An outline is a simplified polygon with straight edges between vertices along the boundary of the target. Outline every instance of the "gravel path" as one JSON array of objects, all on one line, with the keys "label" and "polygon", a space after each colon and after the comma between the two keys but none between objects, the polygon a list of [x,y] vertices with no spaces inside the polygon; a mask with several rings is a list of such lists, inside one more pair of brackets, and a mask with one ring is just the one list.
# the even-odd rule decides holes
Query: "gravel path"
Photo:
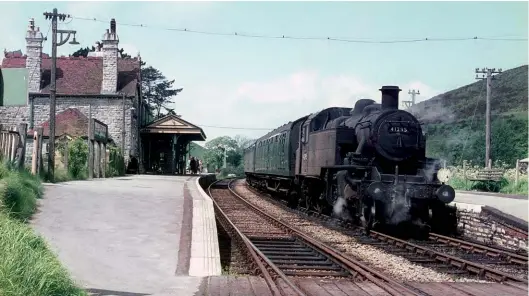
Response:
[{"label": "gravel path", "polygon": [[322,241],[343,252],[351,256],[359,259],[395,278],[403,281],[426,282],[479,282],[486,283],[487,281],[471,279],[467,279],[456,276],[440,273],[432,269],[415,264],[401,257],[396,256],[374,247],[358,243],[355,238],[343,234],[337,231],[329,229],[325,226],[319,225],[286,210],[265,200],[254,193],[247,188],[245,181],[237,181],[235,191],[247,200],[283,222],[287,222],[317,239]]},{"label": "gravel path", "polygon": [[44,237],[63,263],[80,285],[100,291],[107,291],[101,295],[193,295],[198,289],[201,281],[200,277],[175,276],[177,265],[184,199],[184,183],[189,182],[188,186],[194,186],[194,181],[186,181],[188,177],[164,176],[147,176],[142,175],[118,178],[98,179],[91,181],[75,181],[46,186],[44,199],[40,201],[39,212],[31,223],[35,230]]}]

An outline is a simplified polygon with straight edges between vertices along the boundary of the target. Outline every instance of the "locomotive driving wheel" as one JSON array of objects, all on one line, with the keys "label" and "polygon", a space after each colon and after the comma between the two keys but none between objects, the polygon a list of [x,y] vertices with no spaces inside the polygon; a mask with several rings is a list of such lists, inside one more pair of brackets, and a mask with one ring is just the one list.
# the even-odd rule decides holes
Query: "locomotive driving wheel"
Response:
[{"label": "locomotive driving wheel", "polygon": [[301,187],[301,198],[300,205],[304,206],[308,210],[316,211],[317,213],[321,214],[324,212],[325,208],[320,204],[319,199],[320,193],[316,184],[311,180],[303,179]]}]

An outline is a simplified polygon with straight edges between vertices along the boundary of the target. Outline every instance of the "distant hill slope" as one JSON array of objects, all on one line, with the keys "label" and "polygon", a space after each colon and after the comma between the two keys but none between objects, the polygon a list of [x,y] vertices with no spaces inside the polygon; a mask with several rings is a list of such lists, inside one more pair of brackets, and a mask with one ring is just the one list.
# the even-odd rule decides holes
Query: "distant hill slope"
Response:
[{"label": "distant hill slope", "polygon": [[[454,121],[466,120],[476,114],[476,117],[484,117],[486,106],[486,80],[479,80],[474,83],[447,92],[415,105],[410,110],[419,120],[425,123],[446,123]],[[505,71],[495,76],[496,79],[492,81],[491,111],[492,116],[517,113],[527,113],[528,109],[528,65],[525,65]]]},{"label": "distant hill slope", "polygon": [[[461,165],[462,161],[466,160],[482,166],[485,164],[485,129],[486,87],[485,81],[480,80],[473,83],[431,98],[412,107],[409,111],[425,124],[425,129],[428,135],[427,146],[427,155],[433,157],[439,157],[447,160],[454,165]],[[528,157],[528,66],[524,65],[498,74],[492,84],[491,109],[492,119],[491,132],[492,136],[491,141],[493,162],[500,161],[513,166],[516,160]]]}]

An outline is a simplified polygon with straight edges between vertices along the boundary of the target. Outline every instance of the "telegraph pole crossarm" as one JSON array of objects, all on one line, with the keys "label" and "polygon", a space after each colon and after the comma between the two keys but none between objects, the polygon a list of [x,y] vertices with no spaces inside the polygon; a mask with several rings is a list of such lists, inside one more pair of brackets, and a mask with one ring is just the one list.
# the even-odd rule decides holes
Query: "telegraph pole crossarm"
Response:
[{"label": "telegraph pole crossarm", "polygon": [[411,96],[411,100],[409,101],[404,101],[406,107],[409,108],[415,105],[415,97],[416,95],[420,95],[420,91],[418,90],[412,89],[414,90],[409,90],[408,94],[412,95]]},{"label": "telegraph pole crossarm", "polygon": [[[475,79],[480,80],[486,80],[486,115],[485,113],[486,121],[486,132],[485,167],[491,169],[491,157],[490,153],[491,149],[491,102],[490,104],[491,96],[491,81],[495,79],[493,74],[498,74],[502,72],[501,68],[497,70],[494,68],[481,68],[483,69],[476,68],[475,71],[476,75]],[[482,77],[481,77],[477,74],[482,74]]]},{"label": "telegraph pole crossarm", "polygon": [[[57,9],[55,7],[52,12],[44,12],[43,14],[46,20],[51,19],[52,23],[52,60],[50,86],[50,110],[49,127],[48,160],[48,173],[50,181],[54,183],[55,153],[55,131],[56,95],[56,73],[57,47],[67,43],[72,33],[73,35],[73,39],[69,44],[75,45],[79,44],[75,38],[76,31],[70,30],[57,30],[57,24],[58,20],[62,21],[71,16],[64,14],[59,14]],[[57,42],[57,34],[60,34],[60,42]],[[63,34],[69,34],[64,38]]]}]

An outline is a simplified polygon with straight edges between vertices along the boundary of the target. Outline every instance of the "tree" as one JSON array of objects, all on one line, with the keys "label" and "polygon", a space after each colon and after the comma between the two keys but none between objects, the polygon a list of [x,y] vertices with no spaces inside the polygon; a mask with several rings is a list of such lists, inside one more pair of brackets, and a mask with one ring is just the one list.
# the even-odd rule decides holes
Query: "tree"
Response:
[{"label": "tree", "polygon": [[204,161],[208,164],[215,166],[213,167],[221,168],[223,165],[224,152],[223,148],[218,146],[222,146],[227,148],[227,165],[237,167],[242,164],[242,155],[238,145],[237,141],[228,136],[222,136],[211,140],[206,143],[205,147],[207,150],[204,155]]},{"label": "tree", "polygon": [[[71,55],[74,57],[87,57],[89,52],[91,52],[95,51],[95,47],[93,46],[89,47],[82,48],[82,47],[76,51]],[[131,58],[131,56],[129,54],[125,53],[123,48],[117,51],[120,53],[121,58]]]},{"label": "tree", "polygon": [[245,136],[240,135],[236,135],[233,139],[237,142],[238,150],[239,148],[242,152],[243,151],[255,142],[255,139],[251,139]]},{"label": "tree", "polygon": [[[176,115],[175,109],[170,108],[169,104],[173,103],[172,99],[184,89],[180,88],[175,89],[173,85],[176,80],[169,80],[157,69],[152,66],[146,66],[145,62],[141,60],[141,78],[142,80],[141,85],[143,98],[153,111],[151,114],[155,120],[160,118],[168,114],[172,114]],[[87,57],[89,52],[96,49],[92,46],[91,51],[89,47],[81,48],[71,55],[78,57],[80,56]],[[129,54],[125,53],[123,47],[118,51],[122,58],[131,58]],[[163,110],[167,111],[164,115]]]},{"label": "tree", "polygon": [[95,47],[93,45],[91,48],[87,47],[85,48],[81,48],[76,51],[71,55],[74,57],[87,57],[89,52],[91,51],[95,51]]},{"label": "tree", "polygon": [[122,48],[118,51],[120,54],[122,59],[123,58],[131,58],[131,55],[130,55],[126,53],[125,53],[123,48]]},{"label": "tree", "polygon": [[155,110],[156,114],[151,114],[157,119],[166,115],[162,113],[162,108],[168,112],[167,114],[177,114],[168,106],[172,101],[173,97],[179,94],[184,88],[174,89],[173,86],[175,80],[170,81],[157,69],[151,66],[143,67],[147,64],[142,61],[141,78],[142,76],[142,90],[143,96],[147,103]]}]

